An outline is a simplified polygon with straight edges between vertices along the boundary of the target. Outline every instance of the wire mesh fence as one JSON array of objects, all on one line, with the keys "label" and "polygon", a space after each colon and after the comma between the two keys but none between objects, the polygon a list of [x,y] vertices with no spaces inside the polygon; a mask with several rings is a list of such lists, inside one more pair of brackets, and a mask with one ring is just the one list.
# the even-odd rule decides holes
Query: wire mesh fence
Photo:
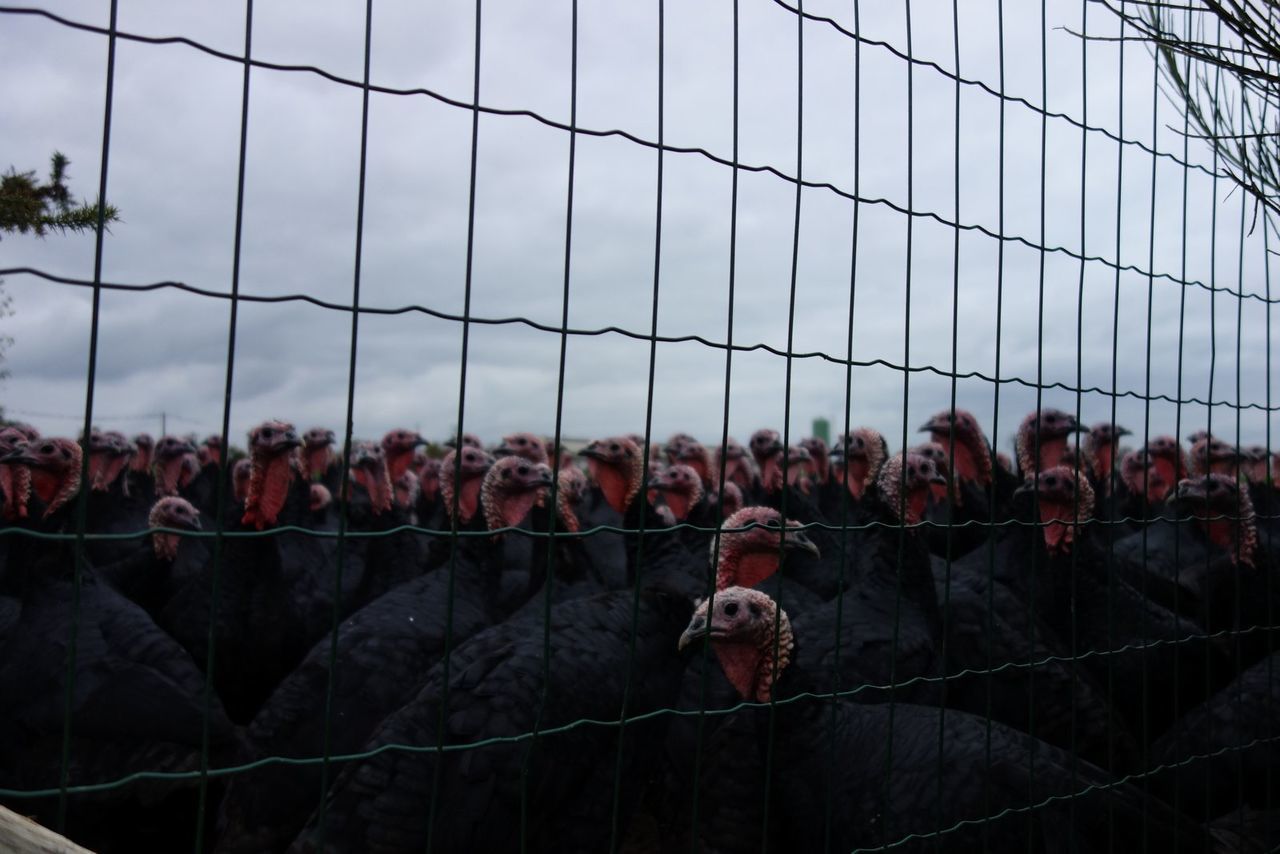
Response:
[{"label": "wire mesh fence", "polygon": [[[2,275],[19,305],[8,413],[44,424],[74,413],[81,439],[45,438],[19,424],[2,432],[0,800],[97,850],[1276,850],[1276,591],[1269,201],[1240,190],[1238,163],[1223,163],[1162,85],[1174,63],[1229,115],[1267,116],[1272,105],[1217,67],[1195,78],[1190,57],[1158,51],[1134,23],[1152,4],[765,3],[608,9],[572,2],[536,12],[498,2],[446,10],[367,2],[362,9],[180,12],[113,2],[108,10],[1,7],[23,120],[88,111],[83,92],[39,91],[42,73],[99,97],[100,125],[64,124],[81,139],[100,133],[97,197],[118,205],[125,221],[80,249],[7,239]],[[1249,44],[1200,8],[1162,7],[1192,40],[1228,52]],[[159,440],[109,432],[124,411],[161,428]],[[65,70],[38,64],[51,45],[65,52]],[[1275,61],[1249,53],[1264,78]]]}]

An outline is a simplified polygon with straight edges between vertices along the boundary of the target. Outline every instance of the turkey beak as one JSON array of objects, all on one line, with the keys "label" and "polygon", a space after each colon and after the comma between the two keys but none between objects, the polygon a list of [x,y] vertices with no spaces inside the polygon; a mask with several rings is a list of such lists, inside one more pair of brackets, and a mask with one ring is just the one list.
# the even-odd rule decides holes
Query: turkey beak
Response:
[{"label": "turkey beak", "polygon": [[806,552],[816,558],[820,558],[820,551],[818,547],[808,536],[804,531],[797,529],[788,529],[784,535],[783,546],[784,550]]},{"label": "turkey beak", "polygon": [[1205,490],[1203,479],[1185,479],[1179,482],[1173,493],[1175,500],[1186,502],[1203,502],[1207,500],[1207,494]]},{"label": "turkey beak", "polygon": [[689,645],[714,634],[705,614],[695,613],[690,623],[678,640],[678,652],[683,652]]},{"label": "turkey beak", "polygon": [[1124,436],[1132,435],[1132,431],[1124,427],[1117,425],[1113,435],[1117,438]]},{"label": "turkey beak", "polygon": [[202,530],[201,521],[197,518],[180,518],[175,520],[170,524],[166,526],[177,529],[197,532]]},{"label": "turkey beak", "polygon": [[917,432],[942,432],[948,429],[949,426],[943,418],[938,417],[934,417],[919,428]]},{"label": "turkey beak", "polygon": [[1029,479],[1014,490],[1013,495],[1016,496],[1020,496],[1029,494],[1035,491],[1036,485],[1034,479]]},{"label": "turkey beak", "polygon": [[7,465],[20,465],[31,466],[36,464],[37,460],[29,454],[26,445],[19,447],[0,457],[0,464]]},{"label": "turkey beak", "polygon": [[545,465],[541,465],[538,470],[538,479],[535,485],[542,487],[551,487],[554,483],[554,478],[551,469]]},{"label": "turkey beak", "polygon": [[945,486],[948,482],[946,478],[940,474],[936,474],[929,479],[929,483],[934,485]]},{"label": "turkey beak", "polygon": [[595,441],[588,445],[578,452],[578,456],[601,460],[605,460],[606,456]]},{"label": "turkey beak", "polygon": [[496,458],[501,458],[514,455],[515,451],[510,446],[504,443],[492,449],[492,455]]}]

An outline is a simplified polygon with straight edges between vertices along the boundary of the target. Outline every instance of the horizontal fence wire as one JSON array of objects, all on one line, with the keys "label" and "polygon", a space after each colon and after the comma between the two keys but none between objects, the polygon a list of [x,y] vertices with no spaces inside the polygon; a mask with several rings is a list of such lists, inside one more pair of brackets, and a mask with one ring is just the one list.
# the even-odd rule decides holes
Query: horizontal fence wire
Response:
[{"label": "horizontal fence wire", "polygon": [[[863,686],[839,692],[819,693],[805,692],[769,703],[743,701],[729,708],[686,710],[664,708],[616,720],[578,719],[570,723],[514,736],[495,737],[476,742],[433,745],[388,744],[360,753],[310,757],[269,756],[241,765],[186,772],[137,772],[113,781],[39,790],[16,790],[0,789],[0,797],[31,799],[55,797],[64,792],[71,794],[88,794],[111,791],[133,783],[149,780],[182,781],[233,776],[260,768],[275,766],[305,767],[325,763],[346,763],[372,758],[387,753],[463,753],[494,745],[520,743],[587,727],[614,728],[664,717],[728,716],[745,709],[783,707],[807,700],[839,699],[853,697],[864,690],[898,688],[919,684],[938,683],[967,674],[956,674],[955,677],[913,677],[910,681],[891,685]],[[1128,781],[1141,780],[1162,771],[1219,756],[1242,751],[1258,745],[1280,742],[1280,736],[1254,739],[1209,753],[1192,755],[1175,762],[1150,768],[1124,776],[1109,784],[1095,784],[1070,794],[1055,796],[1040,804],[1080,797],[1098,789],[1123,785]],[[1014,669],[1030,670],[1055,661],[1071,661],[1061,657],[1048,657],[1034,662],[1010,662],[991,671],[973,671],[978,675]],[[986,816],[964,821],[960,825],[992,820],[998,816]],[[1131,647],[1135,651],[1167,645],[1171,642],[1158,642],[1151,645]]]},{"label": "horizontal fence wire", "polygon": [[[1113,269],[1157,278],[1170,283],[1272,304],[1272,300],[1260,294],[1238,290],[1120,263],[1112,258],[1085,255],[1068,247],[1045,245],[1017,235],[1010,235],[978,224],[954,222],[942,215],[905,206],[884,198],[857,198],[849,191],[829,182],[801,180],[772,165],[752,165],[730,160],[699,147],[676,146],[658,142],[618,129],[604,130],[570,126],[528,110],[513,110],[466,103],[427,89],[403,89],[370,84],[369,91],[381,94],[404,96],[421,95],[460,109],[498,116],[530,118],[548,127],[593,137],[619,137],[642,147],[678,154],[696,154],[712,162],[746,172],[768,173],[784,181],[809,189],[822,189],[852,201],[885,207],[910,218],[929,219],[945,227],[975,232],[1002,243],[1014,243],[1036,251],[1048,251],[1071,258],[1100,264]],[[149,37],[117,31],[116,37],[147,43],[183,43],[224,60],[242,63],[244,58],[221,52],[183,37]],[[254,66],[270,70],[312,73],[332,82],[359,88],[362,84],[312,66],[282,65],[251,60]],[[35,14],[52,19],[63,25],[95,32],[106,32],[102,28],[63,19],[44,11],[0,6],[0,14]],[[1036,110],[1046,119],[1049,114]]]},{"label": "horizontal fence wire", "polygon": [[[614,335],[638,341],[665,343],[696,343],[711,349],[741,352],[763,352],[783,358],[820,360],[833,365],[865,368],[880,367],[900,372],[925,373],[948,379],[975,379],[994,384],[1016,385],[1031,389],[1056,389],[1068,392],[1153,402],[1159,401],[1177,405],[1193,404],[1208,407],[1227,407],[1266,412],[1279,411],[1280,406],[1254,401],[1243,403],[1222,399],[1217,400],[1146,393],[1130,389],[1107,389],[1097,386],[1082,387],[1063,382],[1041,382],[1017,376],[998,376],[978,371],[955,371],[933,365],[907,365],[888,359],[851,359],[820,351],[794,351],[762,343],[747,344],[720,342],[697,335],[658,335],[615,326],[592,328],[559,327],[523,317],[498,318],[451,313],[420,305],[407,305],[392,307],[361,306],[357,308],[303,294],[269,295],[239,294],[234,298],[238,302],[273,304],[300,302],[329,310],[376,315],[394,315],[417,313],[452,322],[492,326],[520,325],[534,330],[577,337],[595,337]],[[143,292],[168,289],[231,301],[231,295],[178,282],[160,282],[141,285],[101,282],[97,286],[108,291]],[[31,275],[46,281],[80,287],[93,287],[95,283],[22,267],[0,269],[0,275]]]},{"label": "horizontal fence wire", "polygon": [[[955,411],[957,380],[978,379],[995,386],[994,428],[1000,423],[1000,386],[1014,385],[1036,390],[1036,409],[1040,410],[1042,392],[1055,389],[1075,395],[1075,413],[1078,419],[1083,394],[1100,395],[1111,400],[1111,423],[1116,424],[1116,402],[1122,398],[1146,402],[1143,437],[1151,436],[1150,403],[1162,402],[1178,406],[1175,435],[1182,434],[1182,405],[1206,406],[1212,430],[1214,408],[1225,408],[1235,414],[1235,432],[1240,435],[1242,411],[1276,412],[1280,405],[1272,405],[1270,374],[1270,306],[1280,300],[1270,295],[1269,257],[1263,293],[1245,290],[1245,196],[1241,193],[1241,230],[1237,257],[1238,280],[1234,287],[1186,278],[1186,175],[1192,171],[1212,177],[1216,189],[1219,179],[1230,180],[1230,174],[1220,167],[1215,149],[1212,168],[1191,161],[1186,141],[1192,137],[1183,127],[1184,150],[1180,155],[1155,148],[1158,112],[1154,109],[1158,88],[1153,90],[1151,144],[1125,137],[1125,107],[1120,104],[1116,131],[1089,123],[1089,100],[1085,96],[1080,117],[1049,109],[1047,48],[1045,44],[1048,25],[1043,0],[1040,7],[1040,104],[1005,92],[1004,3],[1000,3],[1000,82],[998,86],[960,74],[960,12],[957,0],[952,1],[954,70],[912,52],[912,26],[918,26],[909,3],[905,7],[906,49],[859,33],[859,3],[853,2],[853,29],[836,19],[805,11],[802,3],[793,6],[781,0],[772,3],[795,18],[797,40],[796,162],[793,173],[774,165],[750,165],[738,161],[738,0],[734,2],[734,128],[732,157],[723,157],[706,149],[666,143],[664,95],[668,85],[664,60],[664,5],[658,2],[657,140],[620,130],[602,130],[577,126],[578,3],[573,4],[572,100],[567,124],[530,110],[484,106],[481,101],[482,14],[479,0],[475,6],[473,93],[470,103],[425,88],[393,88],[371,82],[373,0],[368,0],[364,17],[364,76],[362,80],[349,79],[312,65],[282,65],[251,56],[252,1],[248,0],[244,52],[240,57],[184,36],[147,36],[116,29],[113,1],[110,26],[104,28],[29,7],[0,6],[0,14],[40,17],[66,28],[109,38],[114,53],[116,39],[151,45],[181,44],[218,59],[244,67],[243,105],[239,155],[240,178],[235,236],[235,264],[230,293],[167,280],[143,285],[101,281],[103,227],[99,225],[99,241],[93,279],[69,277],[22,265],[0,269],[0,276],[29,276],[54,284],[93,289],[93,336],[89,347],[88,402],[83,416],[86,437],[96,419],[125,418],[93,414],[96,341],[102,291],[148,293],[168,290],[228,301],[230,340],[221,435],[223,447],[229,446],[233,364],[236,349],[236,309],[241,303],[299,303],[351,315],[346,412],[341,448],[353,448],[357,337],[361,315],[419,314],[461,325],[460,377],[458,386],[457,435],[461,436],[466,422],[469,334],[472,326],[521,326],[560,337],[554,448],[560,447],[564,394],[566,385],[566,341],[571,337],[616,336],[649,343],[647,398],[643,442],[648,449],[653,443],[655,367],[659,344],[696,343],[725,353],[724,424],[720,447],[728,445],[729,395],[734,378],[731,364],[734,353],[765,352],[785,359],[786,378],[782,446],[791,446],[792,362],[795,359],[819,359],[845,368],[844,431],[848,434],[851,423],[852,368],[882,367],[902,373],[903,423],[900,439],[903,452],[909,447],[910,429],[905,420],[912,376],[926,373],[950,380],[950,410]],[[443,739],[431,744],[388,743],[357,752],[331,752],[330,729],[339,725],[331,715],[341,618],[336,600],[341,596],[345,541],[376,541],[409,532],[449,541],[449,559],[437,572],[450,572],[449,621],[452,626],[453,577],[459,571],[459,550],[465,541],[517,535],[545,545],[553,573],[556,561],[555,543],[585,541],[606,533],[639,536],[637,563],[663,538],[687,533],[711,534],[713,568],[721,551],[721,537],[730,533],[746,533],[765,526],[754,522],[740,527],[710,526],[681,521],[661,530],[646,529],[648,519],[643,513],[638,527],[598,524],[575,531],[558,529],[553,512],[550,531],[533,531],[511,525],[482,531],[464,530],[456,520],[448,528],[403,523],[383,530],[355,530],[349,526],[348,504],[341,503],[337,530],[307,528],[289,524],[262,530],[233,530],[228,527],[234,520],[222,518],[230,466],[221,466],[217,528],[206,532],[156,526],[130,532],[92,532],[85,529],[88,488],[79,502],[79,520],[74,532],[49,532],[19,527],[0,528],[0,543],[20,540],[75,543],[75,589],[79,597],[85,544],[136,540],[152,532],[173,533],[196,540],[214,541],[214,610],[217,608],[220,553],[224,543],[268,540],[286,533],[339,543],[337,571],[334,582],[335,605],[328,634],[328,669],[324,748],[315,756],[270,755],[235,765],[219,765],[209,755],[212,676],[205,680],[204,734],[199,769],[181,772],[138,771],[92,785],[71,782],[72,700],[76,659],[74,632],[79,628],[78,597],[73,604],[71,650],[67,660],[67,685],[61,785],[42,789],[0,789],[0,797],[20,800],[59,798],[64,812],[74,796],[107,793],[147,781],[200,781],[199,824],[195,827],[194,847],[200,851],[209,819],[205,814],[208,781],[225,780],[268,766],[322,766],[325,791],[345,765],[391,753],[452,755],[500,745],[523,745],[527,749],[521,776],[520,824],[524,831],[535,821],[529,814],[530,766],[541,743],[547,738],[580,730],[617,729],[617,756],[600,759],[612,768],[613,828],[608,847],[616,851],[622,845],[623,731],[643,722],[696,717],[700,723],[698,744],[704,746],[701,721],[727,717],[751,709],[769,710],[764,810],[761,816],[760,836],[767,839],[779,818],[772,814],[768,787],[773,785],[774,723],[777,711],[804,702],[832,702],[888,691],[891,734],[897,693],[908,688],[939,685],[944,691],[956,681],[969,676],[991,676],[1025,670],[1027,673],[1057,663],[1072,666],[1101,658],[1109,663],[1120,656],[1175,649],[1210,641],[1236,643],[1237,652],[1241,638],[1265,636],[1269,644],[1277,622],[1247,624],[1171,637],[1147,639],[1146,627],[1141,632],[1142,642],[1108,643],[1101,648],[1071,637],[1068,654],[1028,655],[1026,660],[1007,660],[986,668],[967,667],[944,675],[921,675],[823,692],[803,691],[786,697],[771,696],[767,703],[747,700],[722,708],[660,708],[648,712],[632,712],[637,636],[631,634],[623,692],[617,719],[580,718],[564,724],[549,724],[543,719],[551,681],[551,585],[541,605],[543,653],[542,689],[535,726],[529,732],[450,743]],[[245,141],[248,131],[251,71],[304,72],[345,87],[359,88],[364,96],[361,126],[360,177],[355,229],[354,272],[351,304],[322,300],[303,293],[270,296],[248,294],[240,291],[240,231],[243,214]],[[361,303],[363,217],[366,202],[365,169],[370,95],[423,96],[471,114],[470,184],[468,205],[467,265],[463,284],[465,296],[462,314],[435,309],[427,305],[380,307]],[[476,317],[471,311],[475,226],[477,155],[480,134],[479,116],[523,117],[568,134],[569,160],[563,293],[559,325],[543,323],[525,317]],[[617,137],[653,152],[658,166],[651,327],[648,333],[616,326],[598,328],[570,328],[570,264],[575,180],[574,154],[577,137]],[[854,43],[858,64],[864,48],[875,48],[904,63],[907,84],[906,204],[859,193],[859,168],[855,168],[853,189],[804,177],[805,25],[823,27]],[[733,170],[731,261],[729,269],[728,328],[723,342],[695,335],[667,336],[658,334],[663,252],[661,245],[665,156],[692,154]],[[1005,246],[1019,245],[1039,253],[1039,295],[1037,300],[1037,377],[1001,375],[1000,311],[1003,310],[1003,296],[997,298],[995,373],[958,371],[956,345],[960,303],[961,234],[979,233],[998,242],[998,280],[1003,295]],[[786,345],[782,349],[762,343],[741,343],[734,340],[734,248],[737,234],[737,190],[739,173],[765,173],[795,187]],[[822,189],[854,203],[847,353],[843,357],[822,351],[800,351],[795,348],[795,315],[804,191]],[[1116,145],[1117,167],[1116,224],[1113,258],[1086,252],[1085,204],[1081,206],[1078,250],[1046,243],[1047,128],[1050,121],[1062,122],[1087,135],[1096,135]],[[902,362],[880,358],[867,360],[853,359],[854,282],[857,269],[858,211],[862,205],[885,207],[906,217],[905,317]],[[954,230],[950,369],[933,365],[913,365],[911,361],[912,267],[912,229],[917,221],[929,220]],[[929,72],[954,84],[955,165],[957,175],[952,213],[928,212],[914,206],[916,180],[913,150],[917,140],[913,127],[915,74]],[[965,89],[977,90],[999,101],[1001,171],[999,226],[992,228],[962,221],[959,175],[962,167],[960,147],[961,93]],[[787,530],[826,532],[843,538],[858,532],[897,531],[897,567],[904,566],[908,532],[946,532],[948,557],[946,557],[946,592],[950,593],[952,560],[949,558],[953,535],[984,529],[990,532],[1045,528],[1062,522],[1091,530],[1124,529],[1153,521],[1151,516],[1122,516],[1086,520],[1077,503],[1060,518],[940,521],[927,518],[917,522],[856,521],[843,512],[838,525],[829,521],[797,521],[789,517],[786,490],[782,491],[781,522]],[[1215,371],[1212,363],[1209,372],[1209,388],[1206,397],[1185,396],[1182,388],[1183,329],[1187,290],[1200,289],[1210,294],[1211,359],[1217,360],[1216,296],[1235,299],[1235,400],[1214,400]],[[983,825],[1009,816],[1038,812],[1056,803],[1071,802],[1095,793],[1144,783],[1157,775],[1208,760],[1280,743],[1280,736],[1268,736],[1144,767],[1101,783],[1072,778],[1077,788],[1018,806],[990,810],[986,814],[942,824],[930,832],[883,839],[880,846],[858,848],[858,851],[893,850],[927,840],[943,841],[963,828]],[[1005,107],[1017,107],[1039,118],[1039,238],[1037,240],[1005,233]],[[1075,384],[1044,381],[1045,270],[1047,255],[1061,255],[1079,262]],[[1084,386],[1082,365],[1085,267],[1096,263],[1114,272],[1114,326],[1111,329],[1112,389]],[[1149,209],[1131,215],[1148,217],[1151,236],[1145,268],[1121,263],[1121,190],[1126,149],[1139,152],[1150,158],[1152,190]],[[1181,285],[1182,313],[1180,318],[1178,389],[1174,395],[1151,393],[1152,304],[1156,283]],[[1118,388],[1121,273],[1131,273],[1147,280],[1145,391]],[[1183,169],[1181,274],[1155,271],[1156,161],[1164,160]],[[1244,305],[1261,304],[1266,314],[1266,400],[1244,402],[1240,368],[1245,354],[1241,350]],[[1266,513],[1171,514],[1159,518],[1173,526],[1201,522],[1269,522],[1280,518]],[[438,724],[443,732],[450,708],[452,681],[448,678],[456,647],[446,645],[442,665],[446,674]],[[100,198],[106,198],[113,64],[108,67],[106,133],[104,134]],[[632,628],[638,623],[641,586],[638,572],[631,597]],[[995,562],[995,536],[987,536],[987,580],[991,582]],[[1137,41],[1123,34],[1120,38],[1120,90],[1125,91],[1124,41]],[[1090,193],[1085,181],[1087,146],[1081,146],[1081,199]],[[778,659],[782,608],[775,610],[774,659]],[[893,650],[897,645],[902,590],[898,588],[894,622]],[[640,501],[649,492],[651,472],[646,466],[639,482]],[[1111,7],[1096,0],[1082,0],[1082,34],[1086,33],[1089,4]],[[860,116],[861,64],[857,73],[857,90],[854,91],[854,116]],[[206,672],[213,674],[215,647],[211,628]],[[939,723],[939,781],[943,777],[943,728]],[[322,798],[319,814],[321,845],[325,840],[325,800]],[[351,472],[343,465],[341,494],[349,494]],[[1216,263],[1217,246],[1217,207],[1210,241]],[[829,826],[839,805],[826,803],[826,820]],[[717,501],[724,499],[724,470],[719,473]],[[1029,757],[1028,776],[1036,778],[1035,751]],[[550,505],[555,508],[559,480],[550,487]],[[1153,72],[1157,88],[1161,58],[1154,55]],[[454,476],[462,474],[462,454],[456,454]],[[784,480],[789,466],[797,465],[785,456],[781,460]],[[458,517],[460,495],[453,494],[454,520]],[[841,539],[841,560],[848,560],[846,540]],[[436,817],[437,799],[428,804],[433,820]],[[891,771],[893,754],[890,746],[885,771]],[[992,715],[986,717],[988,739],[991,739]],[[713,661],[703,646],[703,666]],[[1271,450],[1270,423],[1267,424],[1267,452]],[[1082,79],[1087,82],[1087,61],[1082,63]],[[841,587],[837,601],[844,603],[845,590]],[[707,592],[713,598],[720,594],[710,586]],[[1263,240],[1268,239],[1268,224],[1264,223]],[[552,467],[557,474],[561,464],[557,458]],[[905,510],[905,493],[897,510]],[[82,473],[88,475],[87,454]],[[138,417],[159,418],[161,413]],[[1087,56],[1082,36],[1082,56]],[[1032,559],[1032,584],[1036,568]]]},{"label": "horizontal fence wire", "polygon": [[[1003,102],[1020,105],[1035,114],[1063,121],[1081,130],[1102,135],[1111,140],[1208,175],[1216,174],[1204,165],[1191,163],[1170,152],[1158,151],[1140,140],[1126,139],[1104,127],[1090,126],[1065,113],[1050,111],[1023,98],[1009,95],[979,80],[967,79],[931,61],[909,56],[888,42],[862,36],[845,28],[832,18],[802,12],[780,0],[771,0],[775,5],[806,20],[823,23],[860,44],[881,48],[908,64],[930,70],[959,84],[979,89]],[[594,130],[561,124],[528,110],[510,110],[465,103],[425,88],[400,88],[371,84],[368,90],[381,94],[404,95],[424,95],[449,105],[496,115],[523,116],[555,128],[593,135],[618,135],[647,147],[657,147],[655,143],[619,130]],[[117,37],[136,42],[157,45],[182,44],[213,57],[241,64],[245,59],[184,36],[149,36],[117,30]],[[363,83],[312,65],[284,64],[250,59],[253,66],[276,71],[307,72],[344,86],[362,89]],[[28,7],[0,6],[0,14],[29,15],[42,17],[69,28],[106,35],[106,28],[70,19],[45,10]],[[677,153],[700,153],[709,157],[714,156],[702,149],[664,146],[665,150]],[[754,171],[738,163],[735,168]],[[1227,172],[1217,172],[1223,178],[1231,177]],[[717,160],[725,165],[733,165],[732,161]],[[771,167],[759,167],[779,174]]]},{"label": "horizontal fence wire", "polygon": [[[718,534],[741,533],[764,527],[761,523],[753,522],[740,527],[728,526],[709,527],[688,522],[677,522],[664,528],[645,532],[637,528],[602,524],[573,531],[563,530],[541,531],[512,526],[495,527],[484,531],[425,527],[415,524],[404,524],[377,531],[349,531],[341,536],[353,539],[384,539],[395,534],[408,532],[434,536],[485,539],[495,535],[513,534],[531,539],[572,540],[587,539],[598,533],[629,534],[645,533],[656,538],[686,532]],[[1148,518],[1125,516],[1105,519],[1064,516],[1035,521],[1012,519],[989,521],[974,519],[946,522],[929,519],[898,523],[876,520],[855,523],[822,521],[799,522],[792,519],[787,530],[849,533],[877,530],[958,530],[1042,529],[1055,522],[1104,527],[1122,527],[1152,521]],[[195,531],[160,525],[133,532],[87,532],[83,533],[49,532],[12,527],[0,529],[0,539],[11,537],[54,542],[64,541],[115,542],[137,540],[153,532],[172,533],[194,540],[211,540],[220,536],[230,539],[247,540],[269,539],[279,534],[287,533],[320,539],[339,539],[339,532],[292,525],[282,525],[262,530]],[[1227,513],[1201,515],[1168,515],[1159,518],[1172,523],[1261,521],[1280,520],[1277,514],[1244,516]]]}]

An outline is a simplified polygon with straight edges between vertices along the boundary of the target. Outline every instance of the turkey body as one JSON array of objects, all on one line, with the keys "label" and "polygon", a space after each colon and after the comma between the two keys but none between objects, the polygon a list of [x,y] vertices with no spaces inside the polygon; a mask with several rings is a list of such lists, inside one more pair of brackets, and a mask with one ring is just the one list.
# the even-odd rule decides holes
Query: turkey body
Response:
[{"label": "turkey body", "polygon": [[[846,851],[908,840],[895,850],[933,852],[939,843],[946,851],[1072,851],[1149,850],[1198,852],[1206,850],[1207,834],[1161,802],[1131,786],[1116,786],[1106,774],[1083,760],[1015,730],[964,713],[919,706],[805,700],[776,707],[773,737],[773,793],[779,825],[777,850]],[[769,708],[757,709],[757,736],[766,734]],[[1070,798],[1094,785],[1108,787]],[[936,840],[931,834],[944,827],[948,832]]]},{"label": "turkey body", "polygon": [[[494,570],[484,565],[489,544],[470,539],[460,545],[461,557],[455,570],[448,566],[398,585],[344,620],[338,628],[336,642],[324,637],[272,694],[249,726],[249,737],[257,757],[281,756],[302,758],[324,756],[327,734],[329,755],[357,752],[382,719],[411,700],[447,647],[462,642],[489,625],[482,574]],[[219,852],[265,852],[285,849],[319,802],[324,771],[319,764],[305,765],[267,765],[238,777],[230,784],[222,809]]]},{"label": "turkey body", "polygon": [[[0,720],[5,721],[0,747],[0,786],[31,789],[59,787],[69,645],[73,635],[76,643],[71,701],[69,785],[111,782],[140,771],[195,771],[201,767],[202,734],[207,710],[210,741],[209,765],[234,764],[248,753],[216,697],[210,697],[206,710],[204,677],[186,652],[141,610],[85,569],[80,582],[78,614],[73,614],[72,580],[61,576],[34,583],[24,592],[20,612],[7,633],[0,660]],[[68,820],[68,833],[98,849],[125,851],[163,842],[164,832],[193,826],[195,781],[136,781],[119,788],[74,800]],[[57,817],[57,797],[41,801],[24,800],[12,806],[51,824]]]},{"label": "turkey body", "polygon": [[[389,750],[351,764],[338,777],[326,798],[323,815],[315,814],[291,850],[391,852],[424,848],[429,844],[441,851],[503,851],[519,849],[522,835],[530,851],[596,851],[608,849],[616,797],[620,832],[624,832],[665,726],[661,717],[619,726],[587,724],[556,733],[446,752]],[[567,601],[551,610],[550,659],[543,664],[544,627],[537,615],[479,633],[433,669],[419,695],[381,724],[365,747],[461,745],[559,727],[580,720],[615,721],[624,710],[629,717],[672,705],[683,668],[673,649],[692,609],[686,599],[648,590],[635,603],[629,591]],[[634,655],[630,654],[634,610]]]}]

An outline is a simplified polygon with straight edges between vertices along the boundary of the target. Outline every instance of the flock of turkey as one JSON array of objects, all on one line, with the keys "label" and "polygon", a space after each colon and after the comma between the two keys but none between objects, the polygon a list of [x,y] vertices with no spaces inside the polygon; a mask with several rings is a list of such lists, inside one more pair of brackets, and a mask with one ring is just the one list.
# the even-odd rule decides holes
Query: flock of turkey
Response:
[{"label": "flock of turkey", "polygon": [[894,844],[897,851],[1269,851],[1280,845],[1280,571],[1271,537],[1280,532],[1280,467],[1265,449],[1237,448],[1205,432],[1122,450],[1123,430],[1046,408],[1026,416],[1016,435],[1016,460],[994,452],[971,413],[943,411],[922,427],[926,442],[894,455],[873,429],[786,447],[773,429],[711,447],[680,433],[659,447],[633,435],[599,439],[571,456],[524,432],[489,448],[467,433],[440,460],[425,455],[420,435],[403,429],[338,454],[333,432],[269,420],[250,431],[248,453],[224,477],[222,443],[95,432],[85,439],[47,438],[20,424],[0,430],[0,800],[100,852],[202,849],[218,852],[843,851]]}]

